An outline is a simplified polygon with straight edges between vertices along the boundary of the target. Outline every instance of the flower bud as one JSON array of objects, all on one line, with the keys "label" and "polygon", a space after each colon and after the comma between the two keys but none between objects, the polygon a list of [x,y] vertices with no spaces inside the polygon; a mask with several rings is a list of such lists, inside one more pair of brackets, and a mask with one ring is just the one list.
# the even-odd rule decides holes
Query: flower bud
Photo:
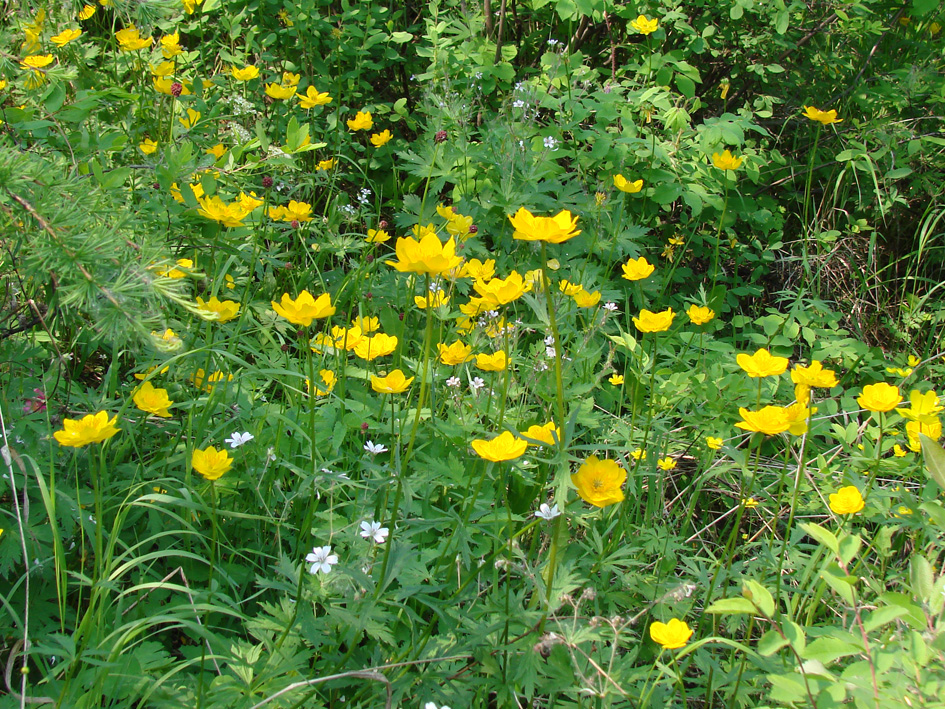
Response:
[{"label": "flower bud", "polygon": [[448,137],[446,130],[441,130],[436,132],[434,139],[435,143],[440,144],[446,141]]},{"label": "flower bud", "polygon": [[273,185],[273,180],[269,175],[262,177],[262,186],[266,189],[270,189]]}]

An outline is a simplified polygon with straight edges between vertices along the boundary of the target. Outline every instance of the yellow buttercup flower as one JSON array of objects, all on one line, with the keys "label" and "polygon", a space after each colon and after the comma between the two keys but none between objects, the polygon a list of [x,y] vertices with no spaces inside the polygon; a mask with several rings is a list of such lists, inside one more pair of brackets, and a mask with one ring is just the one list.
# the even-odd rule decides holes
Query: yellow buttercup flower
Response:
[{"label": "yellow buttercup flower", "polygon": [[172,406],[174,402],[169,400],[167,390],[162,388],[155,388],[149,380],[141,385],[136,391],[133,396],[133,401],[139,410],[161,417],[170,417],[171,415],[168,410]]},{"label": "yellow buttercup flower", "polygon": [[25,70],[36,70],[44,68],[53,62],[53,56],[51,55],[34,55],[26,56],[20,63],[21,68]]},{"label": "yellow buttercup flower", "polygon": [[651,275],[656,268],[648,262],[645,257],[640,257],[636,259],[629,259],[622,267],[623,273],[622,278],[631,281],[643,280]]},{"label": "yellow buttercup flower", "polygon": [[185,129],[191,129],[197,124],[201,117],[201,113],[193,109],[187,108],[187,118],[181,117],[178,120]]},{"label": "yellow buttercup flower", "polygon": [[393,136],[390,130],[386,129],[380,133],[375,133],[370,136],[370,141],[373,146],[377,148],[384,146],[391,140]]},{"label": "yellow buttercup flower", "polygon": [[443,291],[432,291],[423,296],[414,296],[415,305],[420,309],[435,308],[448,304],[450,299]]},{"label": "yellow buttercup flower", "polygon": [[119,44],[120,51],[127,52],[139,50],[151,46],[153,39],[152,37],[141,37],[137,28],[132,24],[125,28],[116,32],[115,37]]},{"label": "yellow buttercup flower", "polygon": [[[478,281],[488,281],[495,277],[495,259],[487,259],[484,263],[477,258],[472,258],[462,264],[460,268],[452,270],[446,275],[452,279],[465,278],[471,278]],[[531,286],[534,284],[528,279],[527,274],[524,279]]]},{"label": "yellow buttercup flower", "polygon": [[723,438],[708,436],[705,438],[707,447],[713,450],[717,450],[721,448],[724,442]]},{"label": "yellow buttercup flower", "polygon": [[358,111],[355,116],[355,117],[346,121],[348,128],[352,131],[370,130],[373,126],[373,120],[371,112],[367,111]]},{"label": "yellow buttercup flower", "polygon": [[118,433],[121,430],[116,428],[117,416],[109,419],[107,411],[101,411],[94,414],[89,414],[78,420],[63,419],[63,430],[54,432],[53,436],[62,447],[81,447],[91,443],[98,443],[104,441]]},{"label": "yellow buttercup flower", "polygon": [[558,290],[567,296],[572,296],[579,292],[583,287],[579,284],[572,284],[566,279],[559,282]]},{"label": "yellow buttercup flower", "polygon": [[532,285],[525,282],[521,274],[513,270],[506,279],[493,278],[487,282],[478,280],[474,285],[475,291],[481,296],[481,300],[491,308],[496,308],[519,299],[523,294],[532,290]]},{"label": "yellow buttercup flower", "polygon": [[686,645],[694,632],[685,622],[673,617],[668,623],[654,622],[650,625],[649,634],[652,640],[658,644],[664,649],[669,650],[682,648]]},{"label": "yellow buttercup flower", "polygon": [[601,294],[599,291],[589,292],[582,287],[572,296],[578,308],[587,308],[592,307],[598,304],[601,298]]},{"label": "yellow buttercup flower", "polygon": [[622,486],[627,477],[627,471],[614,460],[610,459],[599,460],[596,456],[589,456],[576,472],[571,475],[571,481],[575,486],[581,498],[594,506],[603,508],[609,505],[624,501]]},{"label": "yellow buttercup flower", "polygon": [[673,457],[667,456],[657,460],[657,467],[664,471],[669,471],[675,469],[677,466],[677,462]]},{"label": "yellow buttercup flower", "polygon": [[329,293],[325,293],[315,299],[307,290],[303,290],[296,299],[292,299],[288,293],[284,293],[280,304],[271,300],[271,305],[277,314],[294,324],[306,327],[310,326],[314,319],[321,319],[334,314],[336,309],[332,306]]},{"label": "yellow buttercup flower", "polygon": [[565,209],[552,217],[541,217],[533,215],[530,211],[523,207],[514,214],[508,217],[515,230],[513,234],[514,239],[530,241],[542,241],[548,243],[557,244],[569,240],[582,232],[576,228],[578,218]]},{"label": "yellow buttercup flower", "polygon": [[735,157],[727,148],[722,154],[714,153],[712,156],[712,162],[715,167],[724,171],[732,171],[736,170],[741,166],[744,159],[743,157]]},{"label": "yellow buttercup flower", "polygon": [[648,35],[656,31],[659,23],[657,19],[648,20],[645,16],[641,14],[634,20],[630,22],[630,27],[634,29],[638,32],[644,35]]},{"label": "yellow buttercup flower", "polygon": [[847,514],[855,514],[859,512],[864,508],[865,504],[864,500],[858,488],[854,486],[847,486],[841,488],[835,493],[829,495],[829,508],[836,514],[844,515]]},{"label": "yellow buttercup flower", "polygon": [[383,243],[388,241],[391,237],[386,230],[382,230],[368,229],[366,240],[369,243]]},{"label": "yellow buttercup flower", "polygon": [[639,317],[632,318],[634,324],[641,332],[650,333],[654,333],[666,331],[671,327],[675,314],[671,308],[667,308],[666,310],[655,313],[645,309],[641,310]]},{"label": "yellow buttercup flower", "polygon": [[83,21],[91,18],[95,13],[97,9],[94,5],[85,4],[80,11],[77,16],[80,21]]},{"label": "yellow buttercup flower", "polygon": [[445,243],[441,243],[435,233],[427,233],[418,241],[412,237],[400,238],[396,241],[395,252],[398,262],[386,261],[385,263],[399,271],[433,275],[440,275],[458,266],[463,260],[460,256],[455,255],[455,242],[452,237]]},{"label": "yellow buttercup flower", "polygon": [[912,390],[910,393],[910,407],[897,409],[897,412],[906,419],[923,423],[931,423],[938,420],[938,415],[943,409],[934,390],[923,393],[918,390]]},{"label": "yellow buttercup flower", "polygon": [[171,59],[177,56],[183,52],[183,48],[179,45],[179,32],[172,33],[174,34],[163,36],[160,41],[161,49],[163,57],[167,59]]},{"label": "yellow buttercup flower", "polygon": [[440,360],[444,365],[453,366],[465,363],[471,358],[471,346],[465,344],[458,340],[449,345],[441,343],[437,344]]},{"label": "yellow buttercup flower", "polygon": [[613,385],[616,386],[622,385],[625,381],[625,377],[623,375],[615,374],[608,378],[608,382]]},{"label": "yellow buttercup flower", "polygon": [[398,369],[391,372],[386,377],[371,376],[372,389],[376,392],[384,394],[395,394],[404,392],[410,385],[414,379],[414,377],[407,378],[402,371]]},{"label": "yellow buttercup flower", "polygon": [[183,341],[172,329],[168,328],[164,333],[160,333],[153,331],[151,332],[152,342],[157,349],[164,353],[172,353],[180,350],[183,345]]},{"label": "yellow buttercup flower", "polygon": [[240,303],[230,300],[220,301],[216,296],[212,296],[208,301],[204,301],[201,297],[197,297],[196,301],[200,310],[208,315],[208,319],[212,319],[220,323],[224,323],[236,318],[240,309]]},{"label": "yellow buttercup flower", "polygon": [[686,312],[692,324],[697,325],[702,325],[711,321],[715,316],[715,312],[706,306],[698,306],[694,304],[689,306]]},{"label": "yellow buttercup flower", "polygon": [[317,163],[316,170],[321,171],[326,171],[330,170],[334,168],[337,162],[334,158],[322,160]]},{"label": "yellow buttercup flower", "polygon": [[509,430],[504,432],[490,440],[477,439],[472,441],[471,445],[476,454],[485,459],[494,462],[501,462],[516,459],[523,455],[528,446],[527,442],[514,436]]},{"label": "yellow buttercup flower", "polygon": [[327,92],[321,93],[313,86],[309,86],[304,95],[300,94],[296,97],[299,99],[300,105],[303,109],[310,109],[322,105],[326,105],[334,100]]},{"label": "yellow buttercup flower", "polygon": [[224,381],[232,381],[234,377],[232,374],[225,375],[221,370],[216,370],[208,376],[203,368],[198,368],[190,380],[197,388],[202,388],[209,393],[213,391],[217,382]]},{"label": "yellow buttercup flower", "polygon": [[325,369],[320,369],[319,375],[326,388],[322,389],[318,387],[315,388],[315,396],[326,396],[331,393],[337,381],[337,376],[331,370]]},{"label": "yellow buttercup flower", "polygon": [[794,422],[788,418],[787,412],[783,408],[774,406],[766,406],[758,411],[752,411],[740,407],[739,412],[743,420],[734,425],[747,431],[758,432],[771,436],[786,432]]},{"label": "yellow buttercup flower", "polygon": [[284,71],[282,75],[282,82],[281,82],[283,86],[297,86],[301,78],[300,74],[296,74],[288,71]]},{"label": "yellow buttercup flower", "polygon": [[287,86],[282,84],[270,83],[265,85],[265,94],[271,98],[278,100],[286,100],[291,98],[297,92],[297,87],[293,85]]},{"label": "yellow buttercup flower", "polygon": [[146,138],[138,146],[140,151],[146,155],[152,154],[156,151],[158,147],[158,143],[156,141]]},{"label": "yellow buttercup flower", "polygon": [[375,316],[374,317],[366,316],[362,316],[360,317],[355,317],[351,323],[353,327],[358,328],[366,334],[368,334],[376,331],[380,328],[379,318]]},{"label": "yellow buttercup flower", "polygon": [[919,421],[908,421],[905,426],[908,439],[908,446],[912,451],[917,452],[921,451],[921,443],[920,434],[924,435],[936,442],[942,435],[942,426],[938,416],[925,422]]},{"label": "yellow buttercup flower", "polygon": [[189,15],[196,13],[196,8],[202,4],[203,0],[182,0],[184,7],[185,13]]},{"label": "yellow buttercup flower", "polygon": [[752,497],[742,498],[742,504],[747,508],[752,509],[758,507],[759,502]]},{"label": "yellow buttercup flower", "polygon": [[771,355],[767,349],[761,348],[752,355],[742,353],[737,355],[736,360],[739,366],[752,378],[762,378],[770,376],[779,376],[785,372],[789,363],[788,358]]},{"label": "yellow buttercup flower", "polygon": [[234,202],[230,204],[224,203],[218,196],[197,198],[200,206],[198,213],[202,216],[213,221],[216,221],[227,227],[237,227],[242,226],[242,221],[248,214],[252,210],[247,210],[238,202]]},{"label": "yellow buttercup flower", "polygon": [[893,448],[893,452],[895,457],[903,457],[907,455],[907,452],[899,444],[895,444]]},{"label": "yellow buttercup flower", "polygon": [[811,106],[805,106],[803,115],[810,120],[818,122],[825,126],[830,124],[842,122],[843,119],[837,119],[837,110],[823,111]]},{"label": "yellow buttercup flower", "polygon": [[622,174],[618,174],[613,177],[614,186],[619,190],[626,193],[631,194],[637,193],[641,191],[643,186],[643,180],[639,179],[635,181],[628,181]]},{"label": "yellow buttercup flower", "polygon": [[483,371],[504,371],[508,365],[508,358],[504,350],[500,350],[492,354],[476,354],[476,366]]},{"label": "yellow buttercup flower", "polygon": [[875,384],[864,386],[861,396],[857,397],[857,402],[861,408],[874,412],[888,412],[895,408],[903,400],[898,387],[883,382]]},{"label": "yellow buttercup flower", "polygon": [[[520,432],[520,436],[537,441],[544,445],[551,446],[556,445],[558,441],[561,441],[561,430],[551,421],[543,425],[532,425],[526,431]],[[540,445],[537,443],[533,443],[529,442],[529,445]]]},{"label": "yellow buttercup flower", "polygon": [[68,29],[56,35],[51,37],[51,41],[58,47],[63,47],[82,36],[82,30],[78,29]]},{"label": "yellow buttercup flower", "polygon": [[195,449],[192,456],[191,464],[193,469],[206,479],[214,482],[231,469],[233,461],[225,449],[217,450],[211,445],[205,449]]},{"label": "yellow buttercup flower", "polygon": [[828,369],[824,369],[821,362],[814,360],[809,366],[797,365],[791,370],[791,378],[794,383],[806,385],[810,387],[827,388],[831,388],[838,385],[838,381],[834,371]]},{"label": "yellow buttercup flower", "polygon": [[399,342],[397,336],[392,336],[382,333],[378,333],[372,336],[360,339],[354,349],[355,354],[359,357],[368,361],[372,361],[378,357],[385,356],[393,353],[396,349]]},{"label": "yellow buttercup flower", "polygon": [[247,82],[258,77],[260,72],[257,66],[249,65],[242,68],[231,67],[231,75],[238,81],[243,82]]}]

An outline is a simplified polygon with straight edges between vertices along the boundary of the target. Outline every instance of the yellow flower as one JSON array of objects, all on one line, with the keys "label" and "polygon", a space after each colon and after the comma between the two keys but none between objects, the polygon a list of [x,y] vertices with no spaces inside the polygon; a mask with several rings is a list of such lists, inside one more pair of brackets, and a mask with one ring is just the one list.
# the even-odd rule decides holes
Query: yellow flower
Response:
[{"label": "yellow flower", "polygon": [[664,471],[669,471],[675,469],[677,466],[677,462],[673,457],[667,456],[657,460],[657,467]]},{"label": "yellow flower", "polygon": [[[148,375],[157,370],[157,366],[151,366],[153,367],[148,367],[144,373],[134,373],[134,378],[140,381],[145,379]],[[166,366],[160,370],[159,374],[166,374],[169,370],[170,366]]]},{"label": "yellow flower", "polygon": [[378,148],[383,146],[391,140],[393,136],[389,129],[385,129],[384,132],[372,134],[370,138],[370,142],[374,147]]},{"label": "yellow flower", "polygon": [[639,179],[635,181],[628,181],[622,174],[618,174],[613,177],[614,186],[619,190],[626,193],[632,194],[640,192],[643,186],[643,180]]},{"label": "yellow flower", "polygon": [[908,437],[908,447],[913,451],[918,453],[921,449],[921,441],[919,434],[925,435],[931,439],[936,441],[942,436],[942,424],[936,416],[934,419],[926,422],[916,421],[908,421],[906,424],[906,433]]},{"label": "yellow flower", "polygon": [[291,222],[291,221],[306,222],[312,221],[313,217],[311,215],[312,208],[311,204],[301,201],[291,200],[287,206],[282,208],[281,215],[282,221]]},{"label": "yellow flower", "polygon": [[886,372],[890,373],[898,376],[904,378],[911,376],[914,370],[911,368],[886,367]]},{"label": "yellow flower", "polygon": [[312,349],[314,351],[322,351],[327,348],[333,349],[350,351],[354,350],[364,337],[362,330],[358,327],[353,327],[349,329],[339,326],[333,326],[330,334],[324,333],[317,334],[314,339]]},{"label": "yellow flower", "polygon": [[320,319],[333,315],[336,309],[331,303],[329,294],[325,293],[315,299],[307,290],[303,290],[296,299],[292,299],[288,293],[284,293],[281,299],[281,303],[270,301],[273,308],[277,314],[294,324],[306,327],[310,326],[314,319]]},{"label": "yellow flower", "polygon": [[789,363],[788,359],[784,357],[772,356],[767,349],[761,348],[752,355],[742,353],[737,355],[736,360],[739,366],[752,378],[762,378],[770,376],[778,376],[786,371]]},{"label": "yellow flower", "polygon": [[259,76],[259,69],[253,65],[249,65],[242,68],[231,67],[231,74],[237,81],[246,82],[256,78]]},{"label": "yellow flower", "polygon": [[211,481],[215,481],[232,468],[233,460],[224,448],[218,451],[212,446],[210,446],[205,449],[195,449],[193,453],[191,462],[192,468],[206,479]]},{"label": "yellow flower", "polygon": [[147,138],[145,138],[138,146],[140,151],[146,155],[153,154],[157,150],[158,146],[157,142]]},{"label": "yellow flower", "polygon": [[425,309],[429,307],[434,308],[448,304],[450,299],[443,291],[437,291],[435,292],[430,292],[425,296],[415,296],[414,299],[416,306],[421,309]]},{"label": "yellow flower", "polygon": [[197,199],[200,207],[197,213],[206,218],[220,223],[228,227],[237,227],[242,226],[242,219],[246,217],[251,210],[247,210],[238,202],[234,202],[230,204],[225,204],[217,195],[209,198],[203,197]]},{"label": "yellow flower", "polygon": [[226,152],[226,145],[220,143],[204,150],[205,154],[213,155],[215,159],[221,158]]},{"label": "yellow flower", "polygon": [[348,128],[353,131],[370,130],[373,126],[373,121],[371,112],[367,111],[364,112],[358,111],[354,118],[346,121]]},{"label": "yellow flower", "polygon": [[216,370],[207,377],[204,368],[198,368],[194,374],[189,380],[198,388],[202,388],[208,392],[213,392],[216,382],[225,381],[233,381],[233,374],[225,375],[221,370]]},{"label": "yellow flower", "polygon": [[53,56],[51,55],[33,55],[27,56],[22,60],[20,65],[23,70],[36,70],[41,69],[49,65],[53,60]]},{"label": "yellow flower", "polygon": [[195,126],[201,117],[201,113],[193,109],[187,108],[187,118],[182,117],[177,120],[184,126],[184,128],[189,130]]},{"label": "yellow flower", "polygon": [[152,342],[159,351],[166,353],[171,353],[180,349],[183,345],[183,341],[172,329],[168,328],[164,333],[160,333],[153,331],[151,332]]},{"label": "yellow flower", "polygon": [[794,383],[806,385],[810,387],[831,388],[838,385],[838,381],[835,373],[831,370],[823,369],[821,362],[814,360],[809,366],[797,365],[791,370],[791,378]]},{"label": "yellow flower", "polygon": [[378,317],[363,316],[354,318],[351,323],[353,327],[358,328],[366,334],[374,332],[379,329],[380,325]]},{"label": "yellow flower", "polygon": [[794,388],[795,398],[798,403],[807,406],[810,401],[810,386],[805,384],[796,384]]},{"label": "yellow flower", "polygon": [[621,488],[627,477],[627,471],[614,460],[610,459],[599,460],[596,456],[589,456],[576,473],[571,475],[571,481],[575,486],[581,498],[594,506],[603,508],[609,505],[624,501],[624,494]]},{"label": "yellow flower", "polygon": [[508,365],[508,359],[505,351],[500,350],[492,354],[476,354],[476,366],[483,371],[504,371]]},{"label": "yellow flower", "polygon": [[645,257],[640,257],[636,259],[629,259],[622,267],[623,273],[622,277],[627,280],[632,281],[642,280],[650,276],[656,268],[648,262]]},{"label": "yellow flower", "polygon": [[654,622],[650,625],[649,632],[651,639],[666,650],[678,649],[684,647],[692,636],[693,632],[684,621],[673,618],[668,623]]},{"label": "yellow flower", "polygon": [[[556,440],[561,441],[561,430],[551,421],[543,425],[533,425],[518,435],[537,441],[544,445],[552,446],[556,445]],[[529,443],[529,445],[540,445],[536,443]]]},{"label": "yellow flower", "polygon": [[173,75],[175,68],[174,62],[166,61],[159,64],[151,66],[151,73],[157,77],[167,77]]},{"label": "yellow flower", "polygon": [[97,8],[93,5],[86,4],[80,11],[77,16],[80,21],[86,20],[92,17],[95,13]]},{"label": "yellow flower", "polygon": [[513,215],[508,217],[515,230],[513,234],[514,239],[530,241],[541,241],[554,244],[561,243],[581,233],[576,227],[578,217],[571,215],[570,211],[564,210],[552,217],[536,217],[528,210],[522,207]]},{"label": "yellow flower", "polygon": [[1,91],[6,88],[8,82],[5,80],[0,80],[0,91]]},{"label": "yellow flower", "polygon": [[715,312],[711,309],[705,306],[698,306],[693,304],[689,306],[686,312],[691,322],[695,325],[702,325],[711,321],[715,316]]},{"label": "yellow flower", "polygon": [[455,241],[451,237],[444,245],[434,233],[426,233],[419,242],[412,237],[398,238],[395,247],[395,252],[398,262],[386,261],[384,262],[401,272],[409,272],[433,275],[439,275],[456,267],[462,262],[462,258],[455,255]]},{"label": "yellow flower", "polygon": [[406,378],[404,373],[398,369],[391,372],[386,377],[379,377],[371,374],[371,381],[372,389],[376,392],[384,394],[395,394],[404,392],[410,385],[415,377]]},{"label": "yellow flower", "polygon": [[331,370],[325,369],[320,369],[319,374],[322,381],[326,386],[326,389],[322,389],[318,387],[315,388],[315,396],[326,396],[331,393],[337,381],[337,376]]},{"label": "yellow flower", "polygon": [[671,308],[667,308],[666,310],[655,313],[645,309],[641,310],[639,317],[632,317],[634,324],[641,332],[650,333],[662,332],[667,330],[671,327],[675,314]]},{"label": "yellow flower", "polygon": [[858,513],[864,508],[865,504],[863,497],[857,487],[853,486],[847,486],[841,488],[835,493],[829,495],[829,508],[836,514],[844,515]]},{"label": "yellow flower", "polygon": [[874,412],[887,412],[892,410],[903,400],[898,387],[883,382],[871,385],[864,386],[861,396],[857,397],[857,402],[861,408]]},{"label": "yellow flower", "polygon": [[630,456],[637,461],[645,461],[647,457],[647,453],[643,449],[639,447],[630,452]]},{"label": "yellow flower", "polygon": [[333,99],[327,92],[321,93],[313,86],[309,86],[304,95],[297,96],[300,102],[300,106],[304,109],[310,109],[316,106],[325,105],[331,102]]},{"label": "yellow flower", "polygon": [[738,169],[741,165],[744,159],[743,157],[735,157],[727,148],[722,154],[714,153],[712,156],[712,162],[715,167],[724,171],[733,171]]},{"label": "yellow flower", "polygon": [[143,48],[150,47],[153,41],[151,37],[142,38],[139,33],[134,24],[116,32],[115,37],[119,44],[120,51],[125,52],[135,51]]},{"label": "yellow flower", "polygon": [[474,285],[474,289],[480,295],[483,302],[492,308],[496,308],[519,299],[523,294],[532,290],[532,285],[524,281],[521,275],[516,271],[512,271],[506,279],[493,278],[487,282],[478,280]]},{"label": "yellow flower", "polygon": [[903,457],[907,455],[907,452],[899,444],[895,444],[893,448],[893,452],[895,457]]},{"label": "yellow flower", "polygon": [[368,361],[372,361],[378,357],[385,356],[391,354],[396,350],[399,338],[382,333],[378,333],[369,337],[363,337],[354,348],[354,351],[357,356]]},{"label": "yellow flower", "polygon": [[270,83],[265,85],[265,94],[271,98],[278,100],[286,100],[295,95],[297,88],[296,86],[287,86],[280,84]]},{"label": "yellow flower", "polygon": [[918,390],[912,390],[910,393],[910,409],[903,408],[897,409],[898,413],[908,420],[924,423],[931,423],[938,420],[938,414],[944,409],[938,402],[938,397],[933,389],[923,393]]},{"label": "yellow flower", "polygon": [[742,498],[742,504],[747,508],[752,509],[757,507],[759,503],[752,497]]},{"label": "yellow flower", "polygon": [[300,74],[296,74],[288,71],[284,71],[282,75],[282,85],[287,86],[297,86],[301,78]]},{"label": "yellow flower", "polygon": [[179,33],[176,32],[172,34],[162,37],[160,41],[163,58],[170,59],[177,56],[183,52],[183,50],[179,43]]},{"label": "yellow flower", "polygon": [[472,216],[457,215],[447,223],[446,228],[448,233],[464,240],[470,236],[470,229],[472,225]]},{"label": "yellow flower", "polygon": [[369,243],[383,243],[387,241],[392,237],[384,230],[368,229],[366,240]]},{"label": "yellow flower", "polygon": [[807,421],[812,412],[817,410],[806,408],[806,402],[798,402],[783,409],[785,413],[785,419],[788,424],[788,431],[791,435],[800,436],[805,434],[808,430]]},{"label": "yellow flower", "polygon": [[601,300],[601,295],[599,291],[589,292],[582,287],[572,296],[578,308],[587,308],[595,306]]},{"label": "yellow flower", "polygon": [[812,106],[805,106],[803,115],[809,119],[820,123],[825,126],[830,124],[842,122],[843,119],[838,119],[836,110],[824,111],[818,109]]},{"label": "yellow flower", "polygon": [[491,440],[475,439],[471,444],[474,451],[482,458],[494,462],[499,462],[511,460],[521,457],[529,446],[526,441],[516,438],[512,432],[505,431]]},{"label": "yellow flower", "polygon": [[101,443],[121,431],[115,427],[117,415],[109,420],[107,411],[101,411],[94,414],[89,414],[78,420],[63,419],[63,430],[54,432],[54,437],[62,447],[81,447],[91,443]]},{"label": "yellow flower", "polygon": [[724,442],[723,438],[708,436],[707,435],[706,440],[707,447],[713,450],[717,450],[721,448]]},{"label": "yellow flower", "polygon": [[213,319],[220,323],[225,323],[237,317],[240,309],[240,304],[231,300],[220,301],[216,296],[212,296],[208,301],[204,301],[201,297],[197,297],[196,300],[199,309],[207,314],[208,319]]},{"label": "yellow flower", "polygon": [[769,436],[777,435],[788,430],[793,422],[789,420],[787,413],[784,408],[773,406],[766,406],[758,411],[752,411],[740,407],[739,412],[743,420],[735,424],[738,428],[749,431],[762,433]]},{"label": "yellow flower", "polygon": [[175,403],[169,400],[167,390],[160,388],[155,388],[149,380],[141,385],[136,391],[133,396],[133,401],[139,410],[161,417],[170,417],[171,415],[167,410]]},{"label": "yellow flower", "polygon": [[447,366],[453,366],[465,363],[471,358],[471,346],[464,344],[462,341],[458,340],[449,345],[438,343],[437,345],[440,361]]},{"label": "yellow flower", "polygon": [[573,296],[581,290],[582,286],[579,284],[572,284],[566,279],[559,282],[559,291],[563,293],[568,296]]},{"label": "yellow flower", "polygon": [[63,47],[81,36],[83,30],[77,29],[68,29],[56,35],[51,37],[51,41],[58,47]]},{"label": "yellow flower", "polygon": [[203,0],[182,0],[184,8],[186,14],[190,15],[195,13],[197,7],[202,4]]},{"label": "yellow flower", "polygon": [[[452,270],[447,276],[454,279],[463,278],[472,278],[475,280],[488,281],[495,276],[495,259],[487,259],[484,263],[475,257],[465,262],[460,268]],[[525,281],[532,285],[526,274]]]},{"label": "yellow flower", "polygon": [[615,374],[608,378],[608,382],[614,386],[618,386],[624,384],[625,378],[623,375]]},{"label": "yellow flower", "polygon": [[643,15],[641,14],[634,20],[630,22],[630,27],[634,29],[638,32],[644,35],[648,35],[656,31],[659,23],[657,19],[649,20]]}]

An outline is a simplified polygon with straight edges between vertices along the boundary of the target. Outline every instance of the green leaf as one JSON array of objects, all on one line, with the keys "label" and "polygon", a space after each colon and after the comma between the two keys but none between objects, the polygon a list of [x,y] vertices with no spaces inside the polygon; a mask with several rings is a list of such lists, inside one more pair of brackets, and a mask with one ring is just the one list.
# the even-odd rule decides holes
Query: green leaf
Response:
[{"label": "green leaf", "polygon": [[913,14],[920,16],[925,16],[939,6],[940,0],[912,0]]},{"label": "green leaf", "polygon": [[821,637],[811,642],[806,648],[802,656],[806,659],[812,659],[828,664],[841,657],[853,655],[863,652],[861,646],[840,638],[832,637]]},{"label": "green leaf", "polygon": [[414,35],[408,32],[400,31],[396,31],[391,34],[391,40],[396,43],[401,44],[411,41],[414,37]]},{"label": "green leaf", "polygon": [[406,116],[408,112],[406,108],[407,100],[406,98],[401,98],[396,101],[393,106],[394,112],[402,116]]},{"label": "green leaf", "polygon": [[855,580],[853,577],[837,575],[826,569],[823,569],[820,574],[821,578],[851,607],[854,606],[853,583]]},{"label": "green leaf", "polygon": [[857,535],[844,535],[839,541],[839,550],[838,555],[844,565],[848,565],[858,552],[862,544],[861,538]]},{"label": "green leaf", "polygon": [[936,441],[934,441],[923,433],[919,433],[920,441],[925,464],[925,468],[930,477],[945,491],[945,449]]},{"label": "green leaf", "polygon": [[781,635],[775,630],[769,630],[759,640],[757,646],[758,653],[763,656],[770,656],[785,646],[789,645],[789,640]]},{"label": "green leaf", "polygon": [[727,599],[721,599],[711,604],[706,610],[706,613],[724,615],[745,613],[755,615],[757,611],[756,605],[746,598],[729,598]]},{"label": "green leaf", "polygon": [[819,543],[832,551],[839,556],[839,544],[837,538],[833,533],[814,523],[803,523],[799,525],[805,532]]},{"label": "green leaf", "polygon": [[931,566],[927,559],[921,554],[914,553],[910,562],[910,585],[913,593],[918,601],[926,603],[930,600],[934,583],[934,574]]},{"label": "green leaf", "polygon": [[680,74],[675,74],[675,83],[681,93],[687,98],[692,99],[695,95],[695,82],[691,79]]},{"label": "green leaf", "polygon": [[757,582],[750,579],[744,581],[742,592],[742,596],[753,603],[766,618],[773,618],[775,614],[775,606],[773,597],[770,592]]},{"label": "green leaf", "polygon": [[907,610],[903,607],[899,606],[884,606],[874,611],[867,616],[863,618],[863,625],[866,632],[869,633],[878,628],[889,623],[906,614]]},{"label": "green leaf", "polygon": [[806,637],[803,628],[792,620],[783,625],[782,630],[787,638],[791,646],[799,655],[803,655],[803,653],[806,648]]}]

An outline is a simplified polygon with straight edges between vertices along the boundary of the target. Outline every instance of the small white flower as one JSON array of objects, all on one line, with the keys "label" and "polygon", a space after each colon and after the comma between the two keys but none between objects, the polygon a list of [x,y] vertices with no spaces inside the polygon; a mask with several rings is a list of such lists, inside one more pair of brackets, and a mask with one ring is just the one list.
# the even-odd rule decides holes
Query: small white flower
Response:
[{"label": "small white flower", "polygon": [[267,462],[276,462],[275,448],[273,447],[267,447],[266,458]]},{"label": "small white flower", "polygon": [[374,521],[362,521],[360,524],[361,530],[360,535],[366,539],[372,539],[377,544],[383,544],[389,534],[389,529],[381,526],[380,522]]},{"label": "small white flower", "polygon": [[552,520],[561,514],[557,504],[550,507],[547,503],[541,503],[539,510],[534,513],[535,516],[548,521]]},{"label": "small white flower", "polygon": [[545,345],[548,346],[553,346],[554,344],[555,339],[553,333],[552,335],[548,335],[544,340]]},{"label": "small white flower", "polygon": [[612,302],[608,302],[604,304],[603,308],[609,312],[614,313],[618,311],[618,307],[616,303]]},{"label": "small white flower", "polygon": [[375,444],[369,440],[364,446],[364,450],[372,455],[375,455],[389,451],[384,445],[380,444]]},{"label": "small white flower", "polygon": [[555,150],[558,142],[553,137],[549,136],[544,138],[543,144],[546,149]]},{"label": "small white flower", "polygon": [[549,365],[544,361],[543,360],[538,362],[536,367],[539,372],[547,371],[549,369]]},{"label": "small white flower", "polygon": [[425,702],[423,709],[452,709],[447,705],[443,705],[442,707],[438,707],[434,702]]},{"label": "small white flower", "polygon": [[307,563],[312,564],[310,568],[310,573],[315,574],[321,573],[328,574],[331,570],[332,565],[337,564],[339,560],[337,555],[331,554],[331,545],[321,547],[314,547],[312,552],[307,555],[305,559]]},{"label": "small white flower", "polygon": [[254,439],[254,436],[248,432],[239,433],[238,431],[233,433],[231,437],[224,440],[229,445],[231,449],[235,449]]},{"label": "small white flower", "polygon": [[556,39],[553,38],[546,41],[548,46],[553,47],[555,46],[560,42]]},{"label": "small white flower", "polygon": [[554,347],[546,347],[546,356],[553,359],[555,356],[555,351]]},{"label": "small white flower", "polygon": [[456,376],[452,376],[446,381],[446,385],[453,388],[461,386],[461,380]]},{"label": "small white flower", "polygon": [[474,392],[486,385],[484,381],[481,377],[475,377],[470,383],[470,387],[472,390]]},{"label": "small white flower", "polygon": [[519,99],[513,102],[513,107],[516,108],[523,108],[525,107],[525,103],[523,100]]}]

